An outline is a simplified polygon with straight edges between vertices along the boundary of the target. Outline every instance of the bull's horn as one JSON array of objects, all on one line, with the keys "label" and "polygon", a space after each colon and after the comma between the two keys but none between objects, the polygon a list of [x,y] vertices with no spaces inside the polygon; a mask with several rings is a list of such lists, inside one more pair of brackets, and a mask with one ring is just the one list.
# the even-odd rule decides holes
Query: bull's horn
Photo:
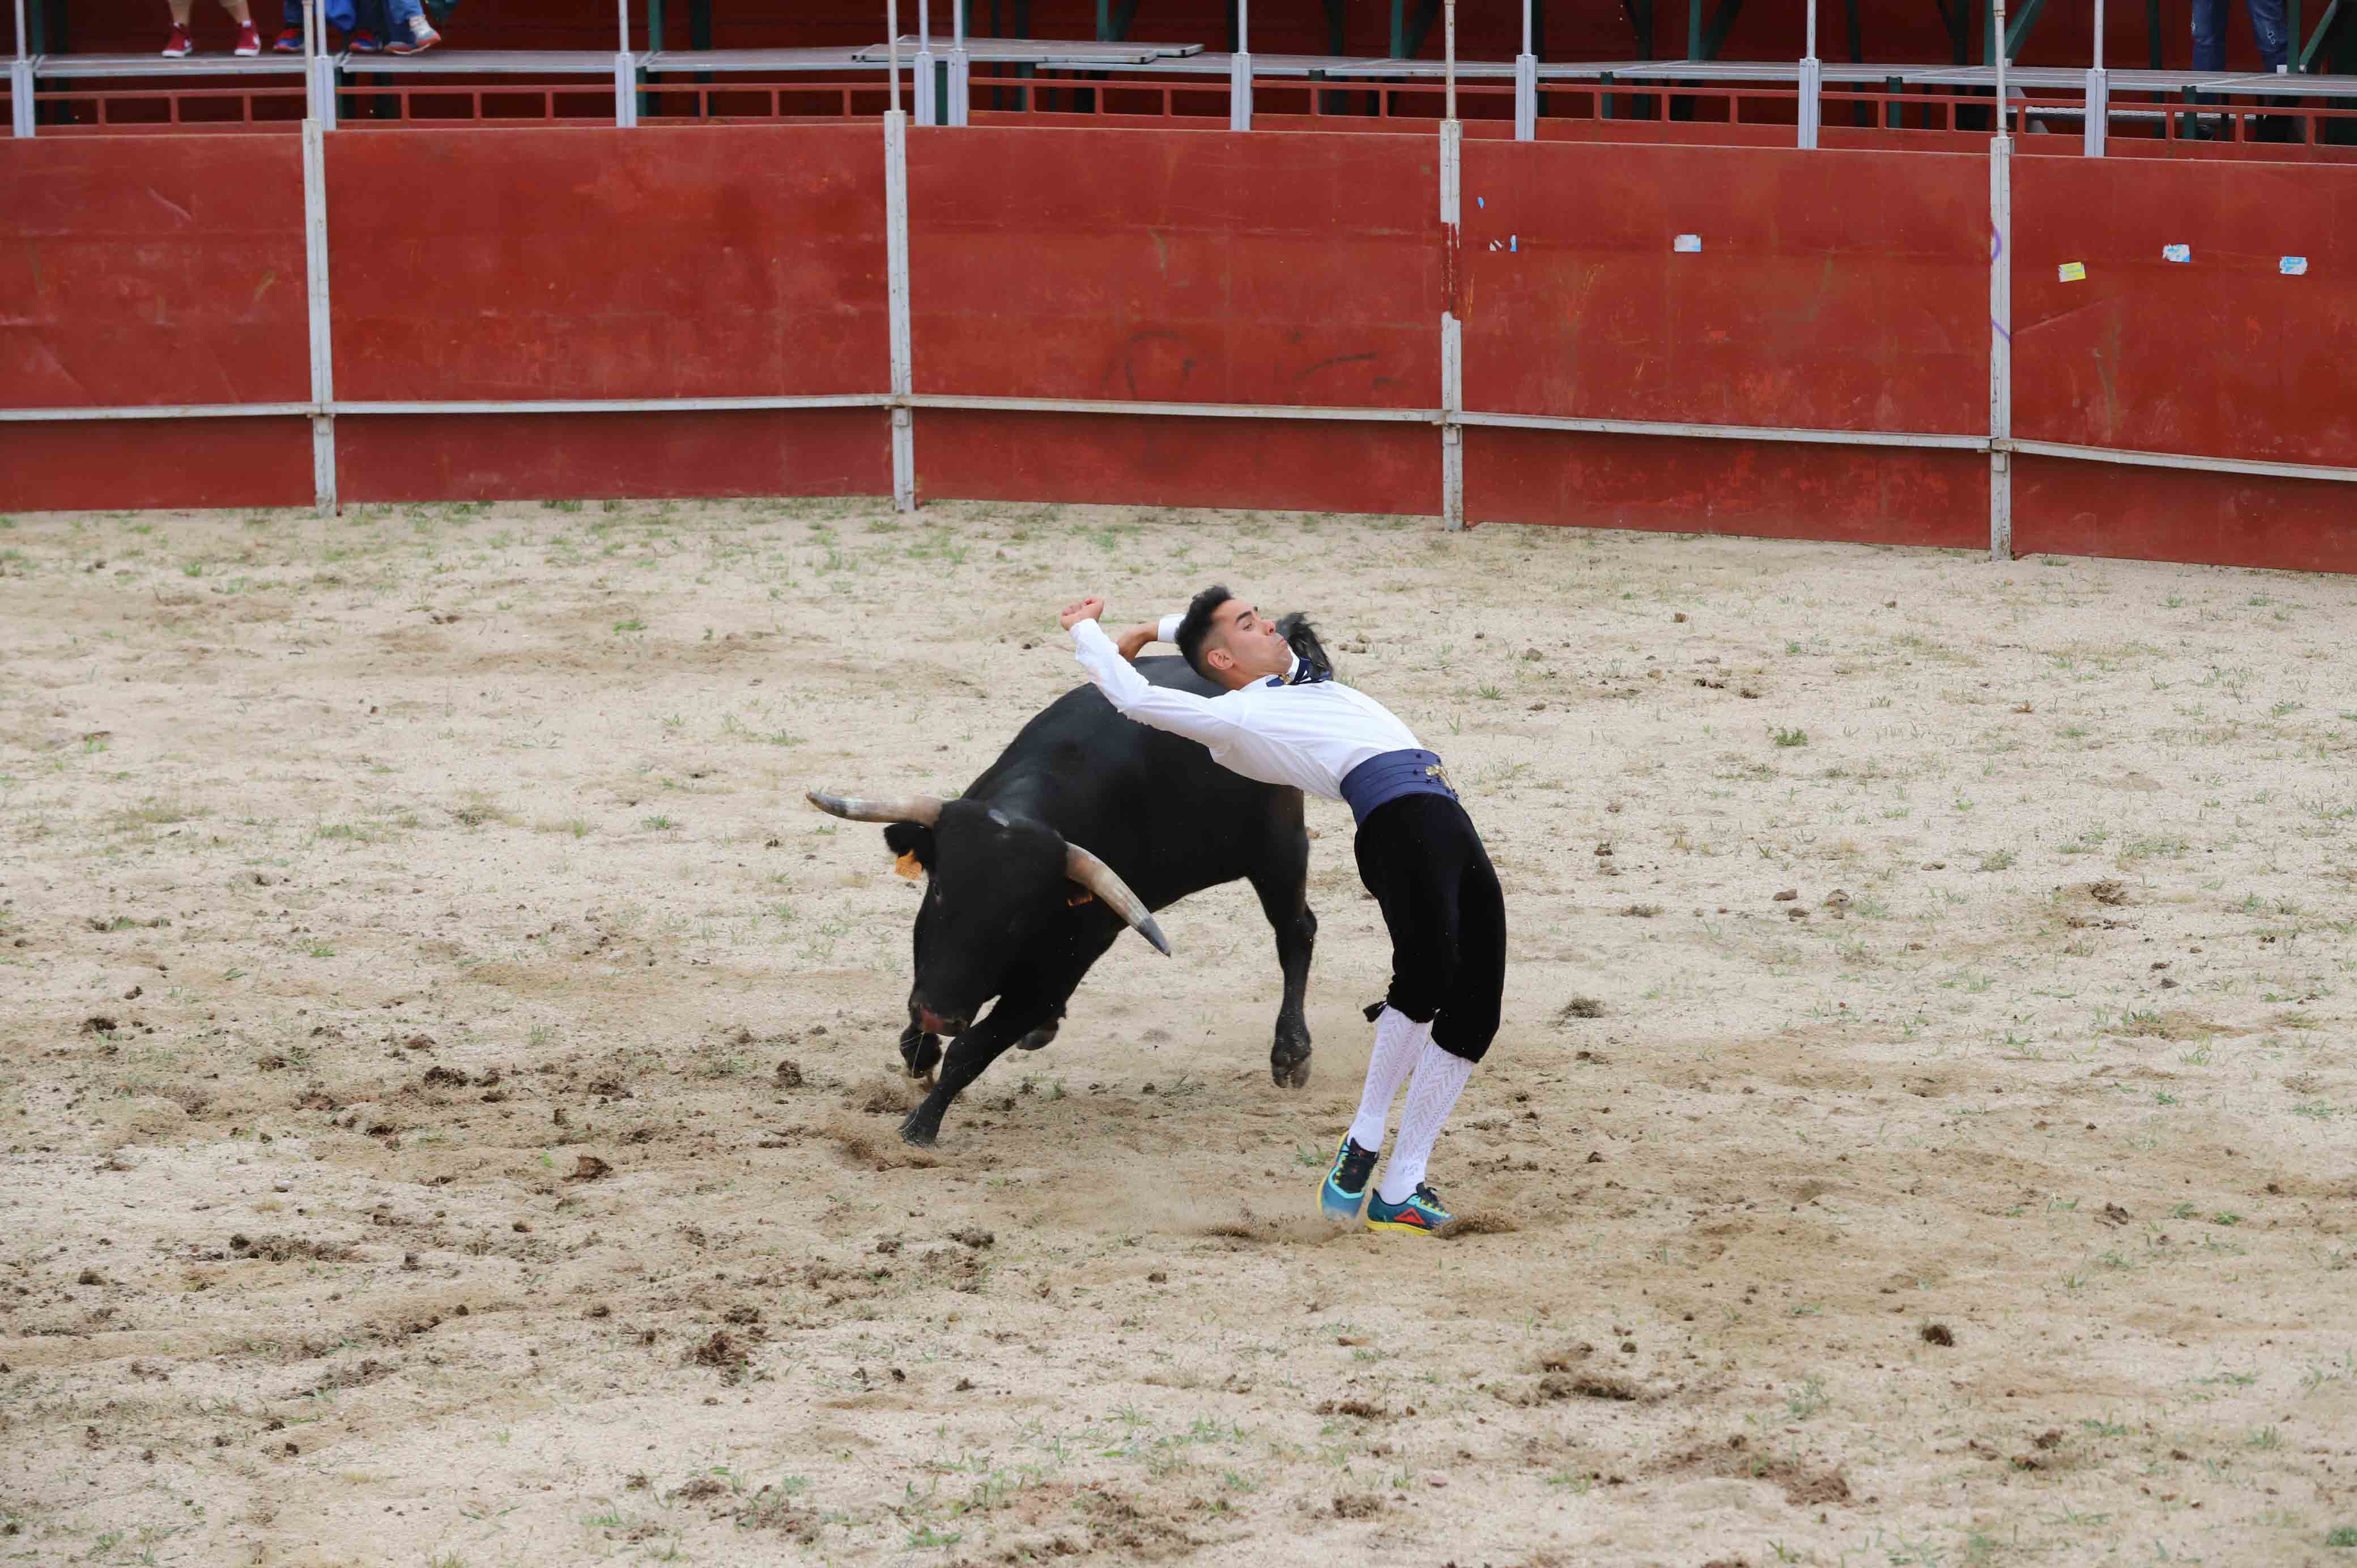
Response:
[{"label": "bull's horn", "polygon": [[939,798],[928,796],[885,798],[842,797],[809,790],[805,798],[818,809],[846,820],[886,822],[907,822],[931,827],[937,822],[944,803]]},{"label": "bull's horn", "polygon": [[1067,843],[1067,878],[1090,889],[1167,957],[1172,950],[1148,908],[1105,863],[1081,846]]}]

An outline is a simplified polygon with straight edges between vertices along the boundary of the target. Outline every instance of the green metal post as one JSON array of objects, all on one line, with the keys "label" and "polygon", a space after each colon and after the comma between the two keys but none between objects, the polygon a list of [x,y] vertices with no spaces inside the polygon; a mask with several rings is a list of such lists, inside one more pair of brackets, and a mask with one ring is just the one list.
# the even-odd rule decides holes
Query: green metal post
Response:
[{"label": "green metal post", "polygon": [[[2340,7],[2341,0],[2330,0],[2314,32],[2298,56],[2295,69],[2304,73],[2311,71],[2313,59],[2333,29]],[[2295,27],[2292,36],[2297,40],[2298,31]]]},{"label": "green metal post", "polygon": [[2009,62],[2018,59],[2027,38],[2041,14],[2045,0],[2024,0],[2021,9],[2009,22],[2007,29],[2007,59]]},{"label": "green metal post", "polygon": [[1705,58],[1702,52],[1702,0],[1688,0],[1687,30],[1687,59],[1691,61],[1699,61]]},{"label": "green metal post", "polygon": [[2147,0],[2146,6],[2149,67],[2156,70],[2163,69],[2164,57],[2160,9],[2160,0]]},{"label": "green metal post", "polygon": [[[648,47],[651,53],[661,50],[663,47],[665,0],[646,0],[648,10]],[[651,114],[652,101],[645,87],[650,74],[642,69],[639,73],[640,90],[638,95],[638,116],[642,124]]]}]

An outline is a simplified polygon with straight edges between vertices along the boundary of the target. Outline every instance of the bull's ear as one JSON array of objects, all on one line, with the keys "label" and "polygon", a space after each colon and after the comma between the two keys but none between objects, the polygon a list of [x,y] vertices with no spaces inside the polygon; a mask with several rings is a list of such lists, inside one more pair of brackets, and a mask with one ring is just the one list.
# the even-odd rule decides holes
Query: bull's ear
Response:
[{"label": "bull's ear", "polygon": [[1276,623],[1277,630],[1296,654],[1314,669],[1329,673],[1332,672],[1331,663],[1306,614],[1299,612],[1291,612],[1280,618]]},{"label": "bull's ear", "polygon": [[897,867],[902,875],[913,877],[931,867],[935,847],[934,831],[931,826],[907,822],[897,822],[885,826],[884,836],[888,845],[897,856]]}]

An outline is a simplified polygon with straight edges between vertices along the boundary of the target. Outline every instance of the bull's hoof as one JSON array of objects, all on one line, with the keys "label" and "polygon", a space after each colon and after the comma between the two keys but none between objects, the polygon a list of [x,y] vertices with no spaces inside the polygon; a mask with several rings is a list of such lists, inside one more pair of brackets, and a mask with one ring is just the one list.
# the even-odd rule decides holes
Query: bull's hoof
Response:
[{"label": "bull's hoof", "polygon": [[913,1115],[902,1122],[899,1131],[899,1137],[906,1144],[915,1147],[931,1148],[936,1144],[938,1133],[937,1128],[920,1125]]},{"label": "bull's hoof", "polygon": [[1271,1066],[1273,1081],[1279,1088],[1298,1090],[1307,1087],[1310,1079],[1311,1053],[1304,1051],[1297,1058],[1272,1057]]},{"label": "bull's hoof", "polygon": [[933,1074],[943,1055],[938,1036],[912,1029],[903,1033],[899,1048],[909,1078],[931,1082]]}]

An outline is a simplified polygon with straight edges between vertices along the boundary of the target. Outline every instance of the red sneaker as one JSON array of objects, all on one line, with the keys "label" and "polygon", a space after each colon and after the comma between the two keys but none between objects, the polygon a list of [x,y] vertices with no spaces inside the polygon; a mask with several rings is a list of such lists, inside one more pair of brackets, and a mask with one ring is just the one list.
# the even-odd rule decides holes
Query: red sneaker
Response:
[{"label": "red sneaker", "polygon": [[300,28],[289,27],[281,31],[276,37],[272,46],[274,52],[291,54],[303,53],[303,36]]},{"label": "red sneaker", "polygon": [[178,59],[189,55],[194,48],[188,30],[185,26],[176,25],[171,29],[167,41],[161,52],[164,57]]},{"label": "red sneaker", "polygon": [[238,57],[256,57],[261,51],[261,44],[255,26],[250,21],[241,25],[233,52]]}]

